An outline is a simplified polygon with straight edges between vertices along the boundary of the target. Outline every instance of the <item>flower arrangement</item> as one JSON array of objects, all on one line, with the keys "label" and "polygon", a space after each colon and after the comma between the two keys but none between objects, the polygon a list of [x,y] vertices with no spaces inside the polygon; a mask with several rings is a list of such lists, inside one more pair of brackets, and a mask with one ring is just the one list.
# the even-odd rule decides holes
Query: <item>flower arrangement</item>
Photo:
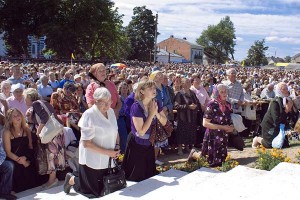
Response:
[{"label": "flower arrangement", "polygon": [[224,172],[226,172],[230,170],[239,165],[239,163],[235,160],[231,159],[231,158],[230,154],[228,154],[224,162],[223,162],[221,167],[217,167],[217,170]]},{"label": "flower arrangement", "polygon": [[281,162],[291,162],[291,159],[289,158],[284,154],[283,155],[283,151],[279,149],[273,149],[267,150],[261,145],[259,149],[258,150],[257,148],[258,158],[256,161],[256,168],[259,169],[266,170],[270,171],[271,170]]},{"label": "flower arrangement", "polygon": [[160,173],[164,172],[170,169],[174,169],[184,171],[189,173],[199,169],[202,167],[209,167],[209,165],[205,158],[204,157],[200,157],[194,162],[187,162],[172,164],[171,165],[159,166],[156,168]]}]

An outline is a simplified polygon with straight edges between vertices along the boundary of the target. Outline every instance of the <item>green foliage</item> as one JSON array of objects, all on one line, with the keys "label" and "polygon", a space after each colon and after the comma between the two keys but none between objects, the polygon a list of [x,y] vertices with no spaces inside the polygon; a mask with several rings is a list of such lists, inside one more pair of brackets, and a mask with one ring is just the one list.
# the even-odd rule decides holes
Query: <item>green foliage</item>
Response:
[{"label": "green foliage", "polygon": [[287,56],[284,58],[285,62],[290,63],[292,58],[290,57],[292,56]]},{"label": "green foliage", "polygon": [[213,56],[217,63],[224,63],[230,56],[234,61],[234,47],[236,44],[234,40],[236,39],[235,32],[234,24],[231,21],[229,16],[224,17],[226,18],[221,19],[221,21],[216,25],[209,25],[207,29],[202,32],[201,36],[197,39],[197,43],[203,46],[205,51],[209,54]]},{"label": "green foliage", "polygon": [[270,171],[271,170],[281,162],[290,162],[290,158],[283,154],[282,150],[277,149],[267,150],[263,147],[260,147],[262,148],[257,150],[258,155],[258,159],[256,161],[256,168],[259,169],[266,170]]},{"label": "green foliage", "polygon": [[135,7],[133,10],[133,15],[132,19],[126,29],[130,42],[132,49],[132,51],[129,57],[129,59],[137,59],[145,61],[148,61],[150,57],[150,51],[151,53],[154,47],[155,35],[155,18],[151,10],[148,9],[144,6],[140,7]]},{"label": "green foliage", "polygon": [[245,61],[246,65],[251,66],[257,66],[264,65],[268,64],[268,62],[265,55],[265,51],[268,50],[269,47],[267,46],[265,46],[265,40],[263,39],[260,41],[258,40],[254,42],[254,46],[253,44],[248,51],[248,55],[246,60]]},{"label": "green foliage", "polygon": [[28,42],[28,35],[40,36],[47,35],[46,41],[47,49],[57,53],[57,58],[69,58],[73,51],[77,58],[113,58],[121,59],[126,57],[131,50],[128,38],[122,26],[122,15],[118,15],[118,10],[114,7],[114,3],[110,0],[25,0],[21,1],[17,0],[2,0],[0,3],[0,30],[5,32],[4,37],[9,55],[15,56],[19,56],[23,54],[27,54]]}]

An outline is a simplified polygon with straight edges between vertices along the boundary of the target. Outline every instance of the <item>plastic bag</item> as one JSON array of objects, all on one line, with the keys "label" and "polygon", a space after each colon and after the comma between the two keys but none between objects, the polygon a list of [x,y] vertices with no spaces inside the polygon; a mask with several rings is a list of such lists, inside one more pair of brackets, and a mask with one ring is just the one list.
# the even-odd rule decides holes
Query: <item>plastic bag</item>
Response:
[{"label": "plastic bag", "polygon": [[284,131],[285,126],[284,124],[280,124],[280,128],[279,133],[273,140],[272,143],[272,147],[275,148],[279,149],[282,148],[284,142],[285,136],[285,129]]}]

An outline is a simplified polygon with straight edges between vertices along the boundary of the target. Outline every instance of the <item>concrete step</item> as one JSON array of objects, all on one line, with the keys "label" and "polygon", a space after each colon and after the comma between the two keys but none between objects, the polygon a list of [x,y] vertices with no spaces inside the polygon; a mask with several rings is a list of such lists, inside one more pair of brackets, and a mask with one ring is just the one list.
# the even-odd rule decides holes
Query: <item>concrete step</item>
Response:
[{"label": "concrete step", "polygon": [[[127,181],[127,188],[122,189],[124,190],[117,191],[109,196],[103,197],[100,199],[126,199],[126,197],[129,199],[136,199],[136,196],[141,196],[166,184],[170,184],[181,177],[186,175],[188,173],[177,170],[172,169],[151,178],[138,183],[130,181]],[[89,199],[84,196],[75,192],[72,187],[70,194],[66,195],[63,190],[63,181],[60,181],[58,186],[52,188],[47,190],[42,191],[40,187],[34,188],[17,194],[18,199],[27,200],[38,199],[43,200],[41,199],[50,200],[74,200]]]},{"label": "concrete step", "polygon": [[155,176],[131,186],[106,196],[102,197],[101,200],[122,200],[143,199],[148,199],[148,195],[151,194],[155,193],[156,195],[160,193],[160,188],[167,186],[172,187],[173,187],[178,184],[178,180],[182,177],[186,176],[189,173],[185,172],[179,170],[171,169],[167,171]]},{"label": "concrete step", "polygon": [[168,196],[168,199],[181,199],[185,198],[187,194],[192,197],[197,197],[198,195],[202,199],[239,199],[243,197],[243,193],[241,192],[240,188],[246,188],[249,181],[255,177],[260,176],[264,176],[268,173],[267,171],[259,170],[247,167],[242,166],[238,166],[228,172],[218,174],[213,177],[209,178],[204,181],[198,181],[198,179],[192,180],[192,179],[188,182],[180,186],[180,190],[175,190],[172,194]]},{"label": "concrete step", "polygon": [[[66,195],[63,190],[63,185],[64,181],[59,181],[58,186],[51,188],[47,190],[42,190],[41,187],[32,188],[32,189],[24,191],[20,193],[17,193],[17,195],[18,199],[25,200],[39,199],[43,199],[64,200],[72,199],[76,200],[77,198],[78,200],[85,199],[89,199],[84,196],[75,192],[73,188],[71,190],[71,195]],[[136,182],[128,181],[127,181],[127,187],[129,187],[137,183]]]}]

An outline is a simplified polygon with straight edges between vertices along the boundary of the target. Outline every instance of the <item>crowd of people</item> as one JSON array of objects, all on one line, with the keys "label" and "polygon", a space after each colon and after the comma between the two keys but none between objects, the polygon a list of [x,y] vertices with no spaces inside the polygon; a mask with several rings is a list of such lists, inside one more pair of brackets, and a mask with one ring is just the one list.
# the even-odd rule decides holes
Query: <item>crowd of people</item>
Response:
[{"label": "crowd of people", "polygon": [[[233,147],[243,152],[245,137],[253,137],[252,147],[256,148],[262,145],[267,148],[272,148],[272,140],[278,135],[280,124],[285,124],[285,129],[293,129],[298,119],[298,111],[300,107],[300,85],[299,72],[273,71],[256,68],[228,68],[224,66],[208,66],[186,63],[153,64],[139,61],[125,61],[126,67],[120,68],[112,68],[109,63],[85,64],[45,63],[29,64],[1,62],[0,69],[1,92],[0,97],[0,123],[1,127],[0,148],[0,198],[15,199],[15,194],[30,188],[41,186],[44,190],[56,186],[58,182],[57,173],[71,168],[73,172],[66,173],[64,191],[68,194],[72,187],[78,192],[88,197],[99,197],[103,188],[102,179],[107,172],[109,158],[117,159],[121,154],[125,154],[122,164],[127,180],[134,181],[142,181],[157,174],[156,165],[164,164],[159,158],[161,152],[168,148],[173,148],[180,157],[186,153],[192,158],[196,147],[212,167],[220,166],[227,156],[227,147]],[[42,144],[39,136],[51,114],[65,127],[48,144]],[[158,124],[165,126],[170,122],[175,127],[170,137],[164,140],[152,139],[154,127]],[[47,153],[47,170],[43,174],[38,170],[39,162],[35,155],[42,147]],[[289,147],[287,138],[283,147]]]}]

